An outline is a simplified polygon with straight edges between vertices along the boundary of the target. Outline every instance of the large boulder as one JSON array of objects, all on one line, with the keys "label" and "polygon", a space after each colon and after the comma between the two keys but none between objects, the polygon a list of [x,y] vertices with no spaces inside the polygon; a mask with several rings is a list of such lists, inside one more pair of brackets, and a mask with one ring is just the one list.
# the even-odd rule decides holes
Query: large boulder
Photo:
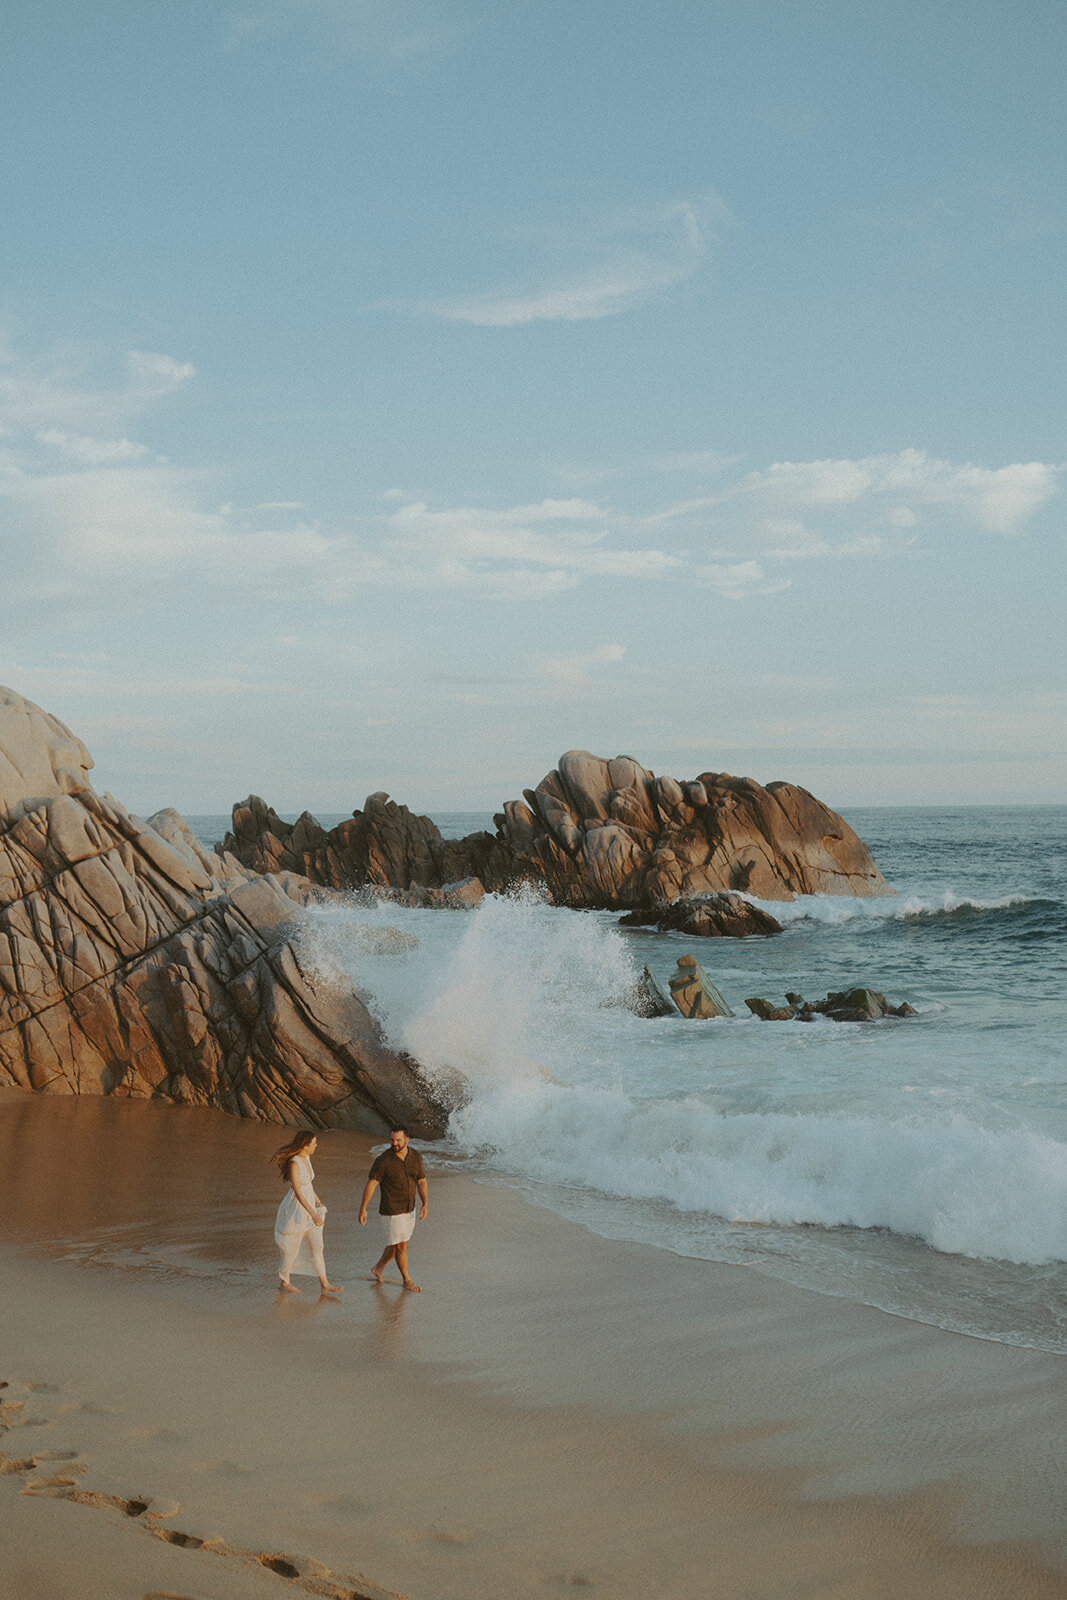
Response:
[{"label": "large boulder", "polygon": [[424,1138],[443,1134],[448,1112],[410,1059],[389,1049],[365,1005],[348,987],[326,983],[301,954],[300,910],[323,893],[296,873],[259,875],[229,856],[208,853],[173,810],[143,823],[109,795],[98,796],[88,782],[89,754],[61,723],[9,690],[0,690],[0,1082],[48,1094],[113,1094],[207,1104],[268,1121],[382,1130],[401,1121]]},{"label": "large boulder", "polygon": [[526,806],[513,801],[496,820],[499,835],[529,864],[540,870],[556,903],[585,907],[644,908],[685,897],[735,890],[761,899],[788,900],[800,894],[876,895],[890,892],[869,851],[843,819],[801,788],[781,781],[764,787],[751,779],[710,772],[686,783],[652,774],[629,756],[606,761],[583,751],[569,751],[535,790],[526,791]]},{"label": "large boulder", "polygon": [[[788,900],[800,894],[880,895],[890,892],[869,851],[843,819],[803,789],[784,782],[763,787],[751,779],[710,772],[688,782],[656,776],[627,755],[608,760],[571,750],[524,800],[509,801],[494,819],[497,834],[476,833],[459,840],[444,840],[431,818],[415,815],[382,794],[370,795],[361,811],[328,832],[306,813],[289,825],[255,795],[234,806],[232,829],[219,847],[258,872],[294,871],[334,888],[436,889],[461,879],[477,878],[489,893],[529,882],[541,885],[554,903],[581,908],[646,909],[677,900],[736,891],[759,899]],[[714,933],[713,919],[705,918],[706,927],[686,931]]]}]

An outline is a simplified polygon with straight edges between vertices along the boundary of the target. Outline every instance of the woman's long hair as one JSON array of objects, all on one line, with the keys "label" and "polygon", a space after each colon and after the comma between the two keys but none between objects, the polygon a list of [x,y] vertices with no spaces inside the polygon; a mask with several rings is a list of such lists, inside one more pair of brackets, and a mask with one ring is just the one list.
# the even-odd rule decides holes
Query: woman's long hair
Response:
[{"label": "woman's long hair", "polygon": [[294,1157],[300,1155],[318,1136],[313,1132],[306,1129],[296,1134],[293,1138],[274,1153],[270,1160],[279,1167],[282,1180],[287,1182],[287,1169],[289,1161]]}]

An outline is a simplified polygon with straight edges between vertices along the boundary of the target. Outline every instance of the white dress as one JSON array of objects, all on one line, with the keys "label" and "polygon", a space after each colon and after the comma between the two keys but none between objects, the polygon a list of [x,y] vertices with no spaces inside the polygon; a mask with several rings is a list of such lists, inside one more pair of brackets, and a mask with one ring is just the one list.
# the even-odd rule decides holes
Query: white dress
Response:
[{"label": "white dress", "polygon": [[[280,1252],[279,1275],[285,1279],[292,1273],[312,1275],[324,1280],[326,1276],[323,1249],[323,1227],[314,1225],[290,1184],[278,1208],[275,1225],[274,1238]],[[291,1159],[301,1168],[302,1187],[310,1199],[314,1194],[313,1184],[314,1172],[310,1160],[305,1157],[296,1156]],[[325,1208],[320,1208],[320,1217],[325,1215]]]}]

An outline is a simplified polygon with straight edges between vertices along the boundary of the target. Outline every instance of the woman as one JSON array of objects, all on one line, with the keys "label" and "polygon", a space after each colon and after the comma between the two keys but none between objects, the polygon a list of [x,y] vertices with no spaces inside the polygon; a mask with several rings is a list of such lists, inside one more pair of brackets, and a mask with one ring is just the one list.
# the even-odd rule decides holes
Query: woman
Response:
[{"label": "woman", "polygon": [[323,1251],[323,1224],[327,1210],[317,1196],[313,1187],[314,1173],[310,1158],[317,1147],[317,1137],[312,1133],[304,1130],[278,1150],[271,1159],[279,1168],[289,1187],[278,1208],[274,1236],[280,1252],[279,1276],[282,1290],[294,1293],[302,1292],[289,1281],[291,1272],[317,1274],[323,1294],[340,1292],[342,1287],[328,1282]]}]

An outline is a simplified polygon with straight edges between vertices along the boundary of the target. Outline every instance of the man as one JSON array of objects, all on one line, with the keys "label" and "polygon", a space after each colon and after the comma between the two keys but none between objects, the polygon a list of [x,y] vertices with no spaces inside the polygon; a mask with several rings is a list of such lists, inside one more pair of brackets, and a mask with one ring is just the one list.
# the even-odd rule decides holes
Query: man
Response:
[{"label": "man", "polygon": [[381,1187],[380,1211],[385,1229],[386,1246],[371,1275],[378,1285],[382,1283],[384,1270],[390,1261],[395,1259],[407,1291],[421,1292],[420,1286],[411,1279],[408,1268],[408,1244],[414,1228],[416,1215],[416,1194],[421,1204],[418,1220],[425,1220],[428,1212],[428,1188],[421,1155],[410,1147],[406,1128],[400,1127],[391,1131],[391,1148],[379,1155],[372,1165],[359,1210],[359,1224],[365,1226],[370,1201],[376,1188]]}]

